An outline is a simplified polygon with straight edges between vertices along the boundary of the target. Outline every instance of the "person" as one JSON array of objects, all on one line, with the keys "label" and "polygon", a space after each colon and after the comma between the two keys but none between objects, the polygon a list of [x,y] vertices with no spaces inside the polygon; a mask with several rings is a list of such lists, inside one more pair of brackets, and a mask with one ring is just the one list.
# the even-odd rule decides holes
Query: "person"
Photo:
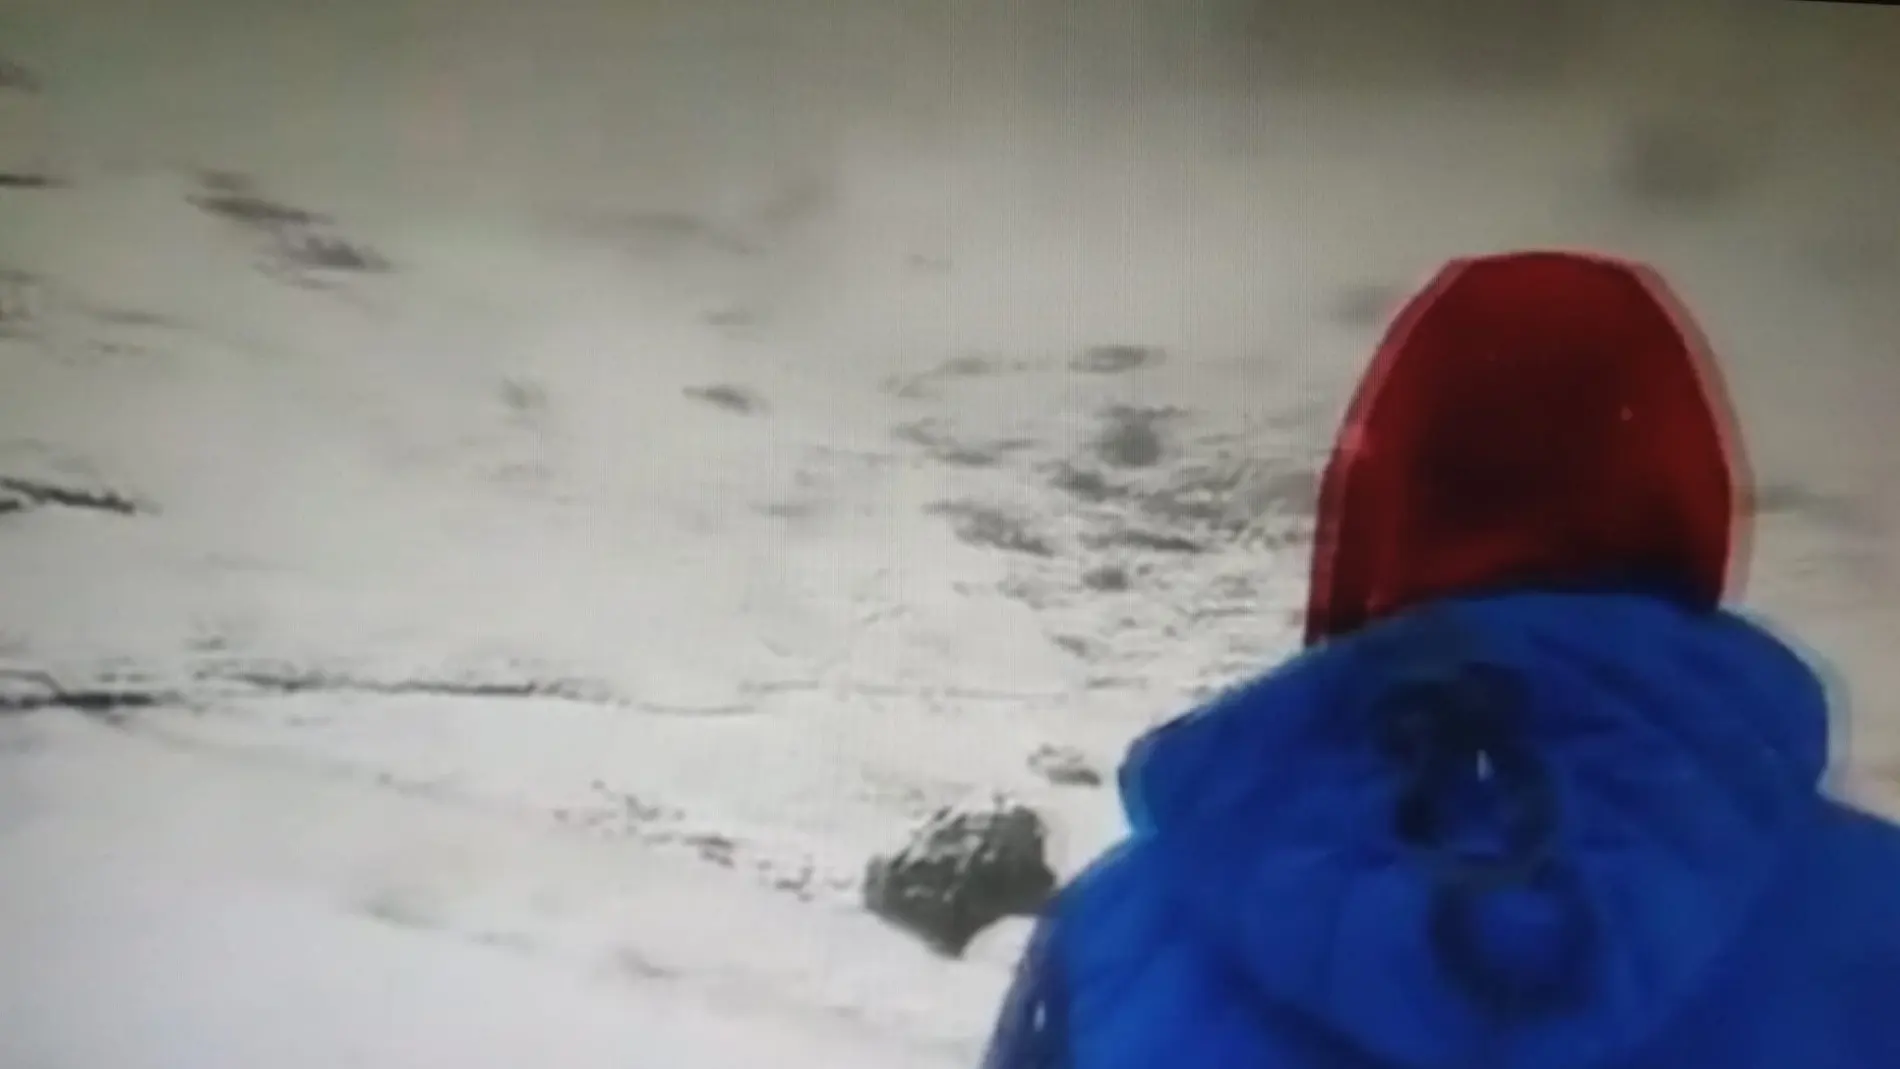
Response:
[{"label": "person", "polygon": [[1720,385],[1698,332],[1653,270],[1607,257],[1531,250],[1451,262],[1398,313],[1353,401],[1322,479],[1304,648],[1283,665],[1137,741],[1119,774],[1131,835],[1062,890],[1037,925],[986,1051],[986,1069],[1895,1069],[1900,1057],[1900,829],[1823,795],[1830,709],[1817,673],[1788,645],[1723,603],[1743,530],[1745,471]]}]

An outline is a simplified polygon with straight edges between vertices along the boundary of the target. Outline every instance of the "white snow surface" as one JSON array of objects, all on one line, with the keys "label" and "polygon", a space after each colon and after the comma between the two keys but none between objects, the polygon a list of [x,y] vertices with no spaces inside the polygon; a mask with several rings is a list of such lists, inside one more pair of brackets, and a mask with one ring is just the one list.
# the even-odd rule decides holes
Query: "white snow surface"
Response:
[{"label": "white snow surface", "polygon": [[[1071,747],[1106,771],[1137,732],[1293,648],[1312,466],[1377,333],[1379,304],[1455,254],[1541,244],[1605,247],[1659,263],[1720,347],[1764,495],[1745,601],[1805,643],[1839,683],[1842,789],[1900,810],[1891,414],[1900,377],[1900,110],[1900,20],[1875,7],[1612,4],[1563,77],[1473,88],[1485,40],[1407,26],[1356,35],[1371,2],[1287,4],[1288,33],[1259,36],[1240,2],[1054,4],[644,2],[179,3],[13,0],[0,13],[0,175],[48,177],[0,188],[0,696],[121,690],[155,703],[98,716],[57,707],[0,716],[0,1062],[21,1069],[971,1065],[1025,931],[1003,923],[961,961],[945,961],[857,908],[863,864],[939,805],[1006,790],[1049,815],[1059,869],[1071,873],[1121,832],[1113,791],[1045,783],[1028,763],[1039,746]],[[1621,130],[1657,115],[1709,134],[1745,180],[1688,206],[1641,204],[1611,173]],[[1077,367],[1090,346],[1148,346],[1160,356],[1128,370]],[[1102,436],[1153,428],[1158,456],[1105,461]],[[371,270],[299,267],[290,254],[364,251]],[[1335,50],[1328,66],[1271,40]]]}]

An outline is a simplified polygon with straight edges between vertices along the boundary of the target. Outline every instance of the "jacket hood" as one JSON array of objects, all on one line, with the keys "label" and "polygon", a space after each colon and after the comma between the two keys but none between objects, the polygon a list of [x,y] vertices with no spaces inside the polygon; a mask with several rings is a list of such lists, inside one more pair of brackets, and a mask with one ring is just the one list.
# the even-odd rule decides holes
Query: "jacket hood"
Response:
[{"label": "jacket hood", "polygon": [[1443,600],[1310,650],[1283,668],[1153,732],[1135,747],[1121,773],[1122,794],[1138,836],[1154,851],[1192,936],[1232,963],[1258,997],[1318,1022],[1384,1064],[1411,1069],[1483,1064],[1498,1069],[1581,1069],[1608,1064],[1658,1032],[1706,980],[1718,956],[1738,938],[1816,799],[1828,748],[1824,689],[1807,665],[1771,635],[1730,612],[1698,612],[1642,595],[1533,593]]},{"label": "jacket hood", "polygon": [[1350,406],[1321,483],[1307,622],[1308,644],[1347,633],[1404,608],[1438,598],[1495,589],[1644,589],[1708,609],[1721,599],[1735,531],[1739,458],[1726,400],[1701,335],[1659,276],[1642,265],[1578,253],[1533,251],[1453,261],[1406,304],[1387,332]]}]

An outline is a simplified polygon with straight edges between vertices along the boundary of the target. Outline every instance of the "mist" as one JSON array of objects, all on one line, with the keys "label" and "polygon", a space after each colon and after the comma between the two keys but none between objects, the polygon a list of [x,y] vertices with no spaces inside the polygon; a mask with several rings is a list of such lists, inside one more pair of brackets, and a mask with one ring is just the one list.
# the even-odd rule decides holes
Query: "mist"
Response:
[{"label": "mist", "polygon": [[[0,970],[0,1062],[74,1065],[515,1065],[555,1034],[594,1036],[575,1065],[619,1065],[647,1028],[669,1028],[670,1066],[705,1064],[970,1065],[1014,959],[1016,931],[952,964],[900,942],[860,906],[865,859],[971,793],[1014,791],[1049,821],[1055,866],[1071,872],[1122,831],[1108,770],[1139,732],[1296,647],[1317,460],[1396,303],[1450,257],[1528,247],[1583,247],[1653,262],[1712,339],[1738,412],[1755,494],[1744,603],[1787,631],[1837,682],[1843,780],[1875,805],[1900,806],[1894,547],[1900,343],[1900,9],[1784,0],[281,0],[5,0],[0,5],[0,667],[0,936],[32,947],[51,979]],[[302,992],[295,1015],[259,1015],[247,994],[277,983]],[[178,919],[153,940],[101,936],[146,915]]]}]

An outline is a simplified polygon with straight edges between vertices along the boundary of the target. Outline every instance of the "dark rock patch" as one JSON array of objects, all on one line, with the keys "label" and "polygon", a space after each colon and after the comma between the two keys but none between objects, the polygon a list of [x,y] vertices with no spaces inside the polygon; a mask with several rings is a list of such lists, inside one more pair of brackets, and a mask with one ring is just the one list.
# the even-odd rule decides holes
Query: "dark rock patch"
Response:
[{"label": "dark rock patch", "polygon": [[1200,541],[1183,535],[1132,528],[1123,528],[1102,532],[1096,532],[1085,537],[1084,542],[1091,549],[1109,549],[1116,548],[1178,554],[1197,554],[1206,552],[1207,546]]},{"label": "dark rock patch", "polygon": [[1082,585],[1089,590],[1105,593],[1127,591],[1131,585],[1131,578],[1127,569],[1120,565],[1102,565],[1091,568],[1084,572],[1081,578]]},{"label": "dark rock patch", "polygon": [[1060,786],[1098,787],[1104,783],[1104,777],[1078,749],[1046,744],[1037,748],[1029,757],[1028,764],[1031,770],[1051,783]]},{"label": "dark rock patch", "polygon": [[180,695],[131,684],[122,685],[109,680],[69,689],[48,672],[22,669],[0,669],[0,681],[11,681],[12,685],[0,684],[0,715],[20,715],[55,709],[69,710],[113,727],[124,727],[133,712],[181,703]]},{"label": "dark rock patch", "polygon": [[52,175],[40,172],[0,170],[0,189],[31,190],[43,190],[63,187],[65,183]]},{"label": "dark rock patch", "polygon": [[621,947],[610,957],[615,970],[637,981],[646,982],[663,979],[670,979],[678,975],[677,970],[656,963],[639,951],[630,947]]},{"label": "dark rock patch", "polygon": [[721,867],[732,868],[735,864],[735,852],[739,845],[730,837],[716,833],[706,832],[690,834],[681,837],[681,842],[693,848],[703,860]]},{"label": "dark rock patch", "polygon": [[611,838],[638,838],[657,841],[661,834],[655,831],[656,826],[674,823],[683,818],[683,813],[675,808],[647,800],[636,794],[611,787],[601,779],[590,783],[590,789],[597,799],[593,804],[557,809],[551,813],[555,822],[569,828]]},{"label": "dark rock patch", "polygon": [[545,387],[537,381],[517,376],[508,376],[503,379],[499,389],[500,401],[511,423],[530,429],[539,429],[544,423],[550,408],[550,402]]},{"label": "dark rock patch", "polygon": [[396,696],[425,695],[490,699],[551,699],[593,704],[621,704],[603,684],[577,679],[439,679],[417,678],[374,679],[311,668],[288,666],[252,666],[212,665],[197,672],[199,679],[233,683],[259,690],[288,694],[319,692],[360,693]]},{"label": "dark rock patch", "polygon": [[1165,413],[1154,410],[1119,406],[1104,412],[1103,425],[1092,444],[1093,454],[1105,464],[1122,469],[1138,469],[1152,467],[1163,459],[1166,449],[1159,425]]},{"label": "dark rock patch", "polygon": [[1127,489],[1111,480],[1099,471],[1065,462],[1057,465],[1051,476],[1052,485],[1073,497],[1090,504],[1100,504],[1126,496]]},{"label": "dark rock patch", "polygon": [[295,279],[307,281],[309,273],[380,273],[393,269],[388,258],[362,244],[339,235],[332,217],[285,203],[262,193],[246,175],[213,171],[200,176],[200,190],[187,198],[189,204],[208,214],[259,233],[267,239],[268,271],[291,274]]},{"label": "dark rock patch", "polygon": [[1087,661],[1097,660],[1104,655],[1104,649],[1101,643],[1079,635],[1058,635],[1051,640],[1056,646],[1078,658]]},{"label": "dark rock patch", "polygon": [[1058,879],[1046,860],[1047,827],[1038,812],[1000,797],[981,809],[941,809],[924,822],[902,849],[867,863],[863,887],[863,903],[871,913],[919,937],[943,955],[960,956],[977,934],[1002,918],[1030,915],[1040,909],[1054,892]]},{"label": "dark rock patch", "polygon": [[985,355],[967,354],[946,360],[931,373],[937,377],[948,378],[962,378],[977,377],[995,373],[1003,369],[998,361]]},{"label": "dark rock patch", "polygon": [[1109,344],[1089,347],[1074,357],[1069,365],[1072,370],[1092,374],[1119,374],[1158,364],[1165,359],[1165,351],[1153,346],[1129,344]]},{"label": "dark rock patch", "polygon": [[922,448],[932,460],[955,467],[985,468],[998,466],[1010,455],[1032,444],[1024,439],[1008,439],[980,442],[964,441],[951,436],[937,420],[923,420],[898,427],[893,433],[897,438]]},{"label": "dark rock patch", "polygon": [[34,479],[0,476],[0,514],[22,512],[45,507],[58,507],[105,512],[125,516],[144,514],[147,509],[131,499],[112,491],[70,487]]},{"label": "dark rock patch", "polygon": [[992,505],[974,502],[944,502],[931,507],[931,512],[949,518],[957,539],[969,545],[1040,557],[1053,557],[1056,551],[1053,542],[1033,529],[1027,519]]},{"label": "dark rock patch", "polygon": [[305,227],[328,224],[331,220],[326,216],[270,199],[250,189],[247,182],[232,176],[222,176],[206,191],[188,197],[188,202],[202,211],[234,223],[257,228]]},{"label": "dark rock patch", "polygon": [[392,263],[382,255],[362,244],[331,235],[292,232],[278,235],[275,251],[285,264],[296,269],[338,272],[381,273],[392,269]]},{"label": "dark rock patch", "polygon": [[1163,484],[1142,495],[1141,512],[1172,527],[1182,527],[1222,536],[1234,536],[1253,528],[1263,519],[1277,517],[1294,520],[1309,520],[1316,514],[1319,474],[1314,466],[1295,462],[1252,462],[1232,458],[1189,465],[1172,472]]},{"label": "dark rock patch", "polygon": [[718,384],[709,386],[688,388],[684,392],[687,397],[736,414],[754,414],[764,411],[767,407],[762,398],[744,388],[727,384]]},{"label": "dark rock patch", "polygon": [[948,382],[987,376],[1009,370],[1024,370],[1022,365],[1010,365],[999,359],[977,354],[967,354],[946,360],[936,366],[922,372],[896,376],[886,380],[883,386],[885,392],[905,400],[923,400],[937,397],[939,387]]}]

